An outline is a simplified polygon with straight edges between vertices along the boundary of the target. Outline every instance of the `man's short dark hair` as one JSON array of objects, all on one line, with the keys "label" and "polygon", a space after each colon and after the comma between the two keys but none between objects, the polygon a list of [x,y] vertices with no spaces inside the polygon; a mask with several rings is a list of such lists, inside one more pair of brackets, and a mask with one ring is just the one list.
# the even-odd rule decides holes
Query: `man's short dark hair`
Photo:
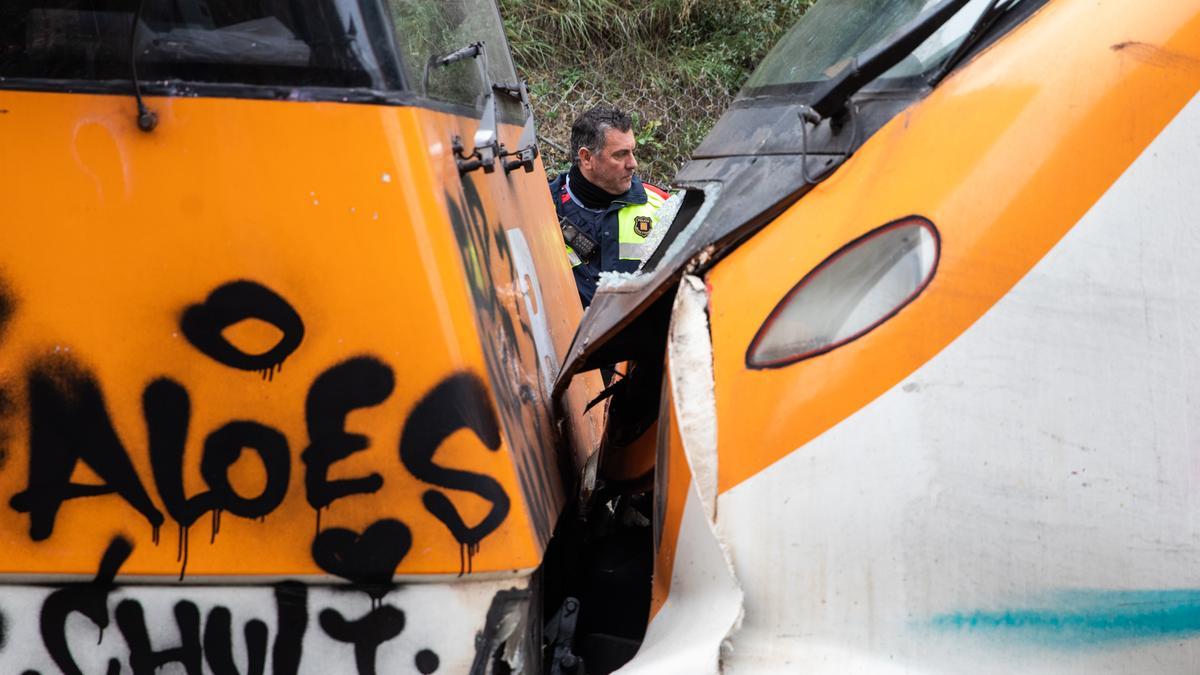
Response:
[{"label": "man's short dark hair", "polygon": [[611,128],[623,132],[628,132],[632,127],[632,119],[627,113],[613,106],[602,104],[594,107],[585,112],[574,121],[571,132],[571,161],[577,164],[580,148],[586,147],[593,153],[598,153],[602,151],[604,146],[606,131]]}]

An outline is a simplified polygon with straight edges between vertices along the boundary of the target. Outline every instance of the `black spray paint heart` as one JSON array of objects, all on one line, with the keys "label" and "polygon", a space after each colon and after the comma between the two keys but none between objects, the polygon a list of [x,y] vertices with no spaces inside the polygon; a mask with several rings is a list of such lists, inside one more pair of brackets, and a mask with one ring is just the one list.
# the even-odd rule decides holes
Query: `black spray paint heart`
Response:
[{"label": "black spray paint heart", "polygon": [[373,523],[360,535],[350,529],[332,528],[321,532],[314,538],[311,549],[314,562],[324,571],[359,584],[370,585],[390,585],[395,570],[411,548],[412,536],[408,526],[396,520],[386,519]]}]

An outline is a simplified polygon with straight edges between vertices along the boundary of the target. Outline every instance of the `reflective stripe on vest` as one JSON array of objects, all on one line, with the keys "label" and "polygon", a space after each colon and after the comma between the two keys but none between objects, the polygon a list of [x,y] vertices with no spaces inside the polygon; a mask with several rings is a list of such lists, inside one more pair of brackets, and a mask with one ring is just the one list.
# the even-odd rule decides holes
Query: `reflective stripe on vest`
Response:
[{"label": "reflective stripe on vest", "polygon": [[647,202],[643,204],[631,204],[618,211],[618,232],[619,258],[623,260],[643,260],[648,251],[644,244],[658,220],[657,212],[666,200],[647,188]]}]

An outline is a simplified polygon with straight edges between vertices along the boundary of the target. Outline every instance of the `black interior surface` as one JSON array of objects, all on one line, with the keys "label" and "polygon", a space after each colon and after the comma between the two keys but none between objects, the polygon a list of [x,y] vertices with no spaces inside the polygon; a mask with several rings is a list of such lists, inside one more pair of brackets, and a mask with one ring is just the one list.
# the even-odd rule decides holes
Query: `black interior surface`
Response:
[{"label": "black interior surface", "polygon": [[376,83],[377,76],[361,56],[370,52],[369,25],[354,25],[354,4],[332,0],[261,0],[246,2],[231,0],[143,0],[136,39],[131,43],[138,3],[134,0],[10,0],[0,4],[0,79],[18,78],[87,81],[121,80],[131,78],[131,59],[136,57],[139,77],[143,80],[176,80],[196,82],[306,86],[366,87]]}]

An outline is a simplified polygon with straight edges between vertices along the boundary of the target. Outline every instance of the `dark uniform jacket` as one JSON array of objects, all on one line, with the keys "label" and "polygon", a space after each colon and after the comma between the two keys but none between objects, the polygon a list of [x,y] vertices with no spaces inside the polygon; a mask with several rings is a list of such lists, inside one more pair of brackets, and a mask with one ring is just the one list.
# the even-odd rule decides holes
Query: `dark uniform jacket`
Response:
[{"label": "dark uniform jacket", "polygon": [[[600,272],[635,272],[648,252],[643,245],[657,221],[657,212],[668,197],[666,192],[634,176],[629,190],[615,199],[605,210],[594,210],[587,208],[571,193],[569,173],[563,173],[550,182],[550,189],[561,225],[568,223],[596,244],[595,250],[586,258],[579,253],[583,246],[572,247],[570,241],[566,241],[567,256],[572,266],[579,293],[584,306],[588,306],[595,294]],[[564,229],[565,240],[570,229]]]}]

